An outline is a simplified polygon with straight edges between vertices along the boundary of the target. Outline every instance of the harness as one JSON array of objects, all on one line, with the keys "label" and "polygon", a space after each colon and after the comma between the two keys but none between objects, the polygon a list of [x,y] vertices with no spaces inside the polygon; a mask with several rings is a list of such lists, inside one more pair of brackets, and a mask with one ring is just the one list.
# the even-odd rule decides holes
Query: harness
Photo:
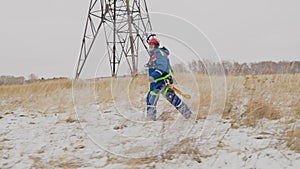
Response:
[{"label": "harness", "polygon": [[[160,81],[165,80],[172,76],[172,74],[170,73],[166,74],[165,76],[155,79],[154,82],[156,83]],[[166,86],[164,90],[163,94],[166,95],[169,89],[168,82],[166,82]],[[152,91],[151,92],[149,87],[148,93],[149,91],[151,95],[157,96],[159,94],[157,93],[156,93]],[[160,54],[163,56],[167,57],[165,53],[160,49]],[[170,64],[170,71],[173,72],[173,70]],[[154,59],[156,59],[156,56],[154,56]],[[152,59],[151,57],[151,61],[153,61]]]}]

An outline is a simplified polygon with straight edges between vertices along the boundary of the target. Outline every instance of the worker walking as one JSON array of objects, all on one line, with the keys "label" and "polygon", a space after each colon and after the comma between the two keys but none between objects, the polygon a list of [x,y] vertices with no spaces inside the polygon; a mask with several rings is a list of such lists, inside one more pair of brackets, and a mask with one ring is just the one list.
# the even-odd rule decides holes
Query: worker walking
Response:
[{"label": "worker walking", "polygon": [[159,48],[160,42],[154,37],[148,41],[150,52],[149,50],[150,58],[148,64],[147,64],[149,76],[150,88],[148,92],[146,100],[147,102],[147,117],[148,119],[156,121],[156,113],[157,115],[156,107],[158,99],[160,94],[163,94],[166,99],[187,119],[191,116],[192,113],[190,109],[176,94],[174,90],[169,87],[170,84],[173,84],[173,80],[171,74],[171,67],[170,62],[168,57],[169,55],[169,51],[166,47]]}]

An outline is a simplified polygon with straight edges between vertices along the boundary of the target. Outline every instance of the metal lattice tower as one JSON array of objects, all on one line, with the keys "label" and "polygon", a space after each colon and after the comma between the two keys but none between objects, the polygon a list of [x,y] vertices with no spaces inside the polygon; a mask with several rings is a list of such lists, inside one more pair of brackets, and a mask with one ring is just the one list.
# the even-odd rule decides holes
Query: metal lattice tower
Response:
[{"label": "metal lattice tower", "polygon": [[89,56],[100,29],[104,31],[106,41],[109,60],[111,69],[111,73],[113,77],[116,77],[122,57],[125,57],[130,69],[132,77],[137,75],[139,43],[141,43],[147,51],[146,43],[146,39],[152,30],[146,0],[90,0],[90,2],[86,24],[80,52],[76,72],[76,78],[79,78],[87,59]]}]

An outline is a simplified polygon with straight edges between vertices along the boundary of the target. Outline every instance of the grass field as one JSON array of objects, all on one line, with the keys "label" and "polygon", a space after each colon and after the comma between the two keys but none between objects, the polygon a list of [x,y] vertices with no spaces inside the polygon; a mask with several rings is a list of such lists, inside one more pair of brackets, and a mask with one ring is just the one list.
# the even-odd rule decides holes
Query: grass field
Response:
[{"label": "grass field", "polygon": [[[232,128],[249,127],[258,127],[261,119],[278,120],[278,123],[286,124],[285,132],[281,137],[286,140],[288,148],[300,153],[300,126],[293,125],[300,117],[300,74],[284,74],[262,75],[230,76],[225,77],[225,84],[219,84],[223,82],[221,77],[210,77],[206,75],[193,74],[193,76],[182,74],[176,75],[177,85],[182,90],[192,95],[192,100],[185,100],[196,114],[196,119],[205,119],[209,113],[221,113],[223,119],[231,120]],[[78,81],[73,83],[68,79],[40,81],[28,84],[20,85],[7,85],[0,86],[0,117],[6,113],[20,109],[32,112],[37,112],[42,114],[72,112],[74,104],[84,104],[94,102],[109,106],[113,102],[117,103],[127,99],[131,103],[128,105],[143,110],[145,107],[145,97],[148,87],[147,76],[140,76],[134,79],[129,78],[105,79],[94,81]],[[164,108],[166,112],[170,111],[171,106],[166,104]],[[220,86],[213,87],[215,82]],[[220,78],[214,82],[212,78]],[[72,97],[75,98],[73,103]]]}]

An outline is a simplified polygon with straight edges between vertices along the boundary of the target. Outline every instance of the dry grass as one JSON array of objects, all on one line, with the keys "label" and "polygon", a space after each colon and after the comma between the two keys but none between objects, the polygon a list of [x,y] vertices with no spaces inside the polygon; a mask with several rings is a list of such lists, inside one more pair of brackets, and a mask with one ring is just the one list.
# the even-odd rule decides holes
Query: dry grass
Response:
[{"label": "dry grass", "polygon": [[[256,127],[258,122],[262,119],[276,120],[284,117],[287,119],[286,124],[295,123],[300,117],[300,74],[253,75],[239,76],[226,76],[227,94],[222,97],[215,99],[212,104],[212,97],[222,91],[213,91],[210,77],[206,75],[192,74],[176,74],[177,87],[181,89],[186,93],[191,94],[193,99],[189,100],[185,100],[197,114],[197,119],[204,119],[210,111],[222,109],[222,115],[224,119],[229,119],[235,128],[245,126]],[[0,118],[7,113],[9,113],[21,108],[30,112],[49,113],[49,112],[62,113],[72,111],[73,104],[72,99],[72,80],[61,79],[59,80],[52,80],[21,85],[0,86]],[[132,106],[139,109],[144,110],[145,102],[145,97],[148,87],[148,77],[143,75],[134,79],[128,78],[112,78],[93,81],[77,81],[74,85],[74,92],[75,104],[82,105],[87,105],[93,103],[101,104],[103,109],[106,107],[111,107],[111,102],[120,103],[125,101],[129,103],[128,107]],[[299,133],[297,128],[294,133],[289,135],[289,146],[294,150],[299,151]],[[166,113],[161,116],[162,119],[167,121],[172,120],[172,113]],[[163,111],[170,112],[170,107],[166,106]],[[221,106],[222,99],[226,99],[225,106]],[[65,122],[74,122],[72,117]]]},{"label": "dry grass", "polygon": [[83,160],[78,158],[76,159],[74,159],[70,160],[66,158],[68,157],[61,157],[55,160],[51,160],[49,161],[49,165],[55,168],[69,169],[72,168],[80,168],[85,167],[87,166]]},{"label": "dry grass", "polygon": [[20,85],[8,85],[0,86],[0,99],[6,101],[0,105],[0,111],[5,112],[14,111],[20,108],[23,109],[34,112],[47,113],[50,108],[54,108],[56,113],[64,113],[68,107],[72,104],[71,99],[71,93],[72,81],[65,79],[61,80],[53,80],[36,82],[28,84]]},{"label": "dry grass", "polygon": [[[242,115],[259,114],[259,118],[277,119],[286,113],[292,113],[299,118],[300,104],[299,106],[300,96],[300,89],[298,86],[300,83],[300,74],[293,75],[288,74],[284,75],[258,75],[236,76],[226,76],[227,84],[226,104],[223,116],[226,118],[234,116],[235,111],[240,104],[246,108]],[[25,108],[35,107],[33,108],[44,107],[50,103],[62,108],[71,104],[72,92],[72,80],[62,79],[64,80],[52,80],[21,85],[16,85],[0,86],[0,99],[8,103],[0,105],[0,111],[12,111],[16,108],[22,107]],[[128,99],[133,105],[138,107],[145,104],[141,102],[146,94],[148,87],[147,76],[140,76],[134,79],[128,78],[107,79],[94,81],[82,81],[76,82],[74,86],[74,95],[88,92],[78,92],[78,90],[85,90],[86,88],[93,93],[91,97],[98,103],[106,103],[122,99]],[[199,108],[199,117],[204,116],[208,113],[208,109],[211,105],[211,98],[212,92],[210,78],[205,75],[194,75],[194,77],[179,74],[175,76],[180,88],[190,94],[199,93],[199,97],[195,97],[191,100],[185,100],[194,108]],[[248,99],[247,103],[243,99]]]},{"label": "dry grass", "polygon": [[108,165],[109,164],[125,164],[130,167],[127,168],[133,169],[137,168],[141,168],[140,165],[147,165],[146,169],[147,168],[155,168],[155,166],[149,166],[150,164],[154,162],[158,162],[159,161],[156,157],[152,157],[136,158],[122,158],[122,159],[114,157],[108,155],[108,159],[106,165],[102,166],[104,167]]},{"label": "dry grass", "polygon": [[201,162],[200,158],[201,154],[199,150],[195,146],[195,139],[191,138],[187,138],[187,139],[182,140],[177,144],[172,146],[169,150],[164,153],[160,155],[162,157],[157,156],[137,158],[124,158],[120,159],[115,157],[108,157],[107,164],[125,164],[131,168],[141,168],[138,166],[144,165],[148,167],[149,168],[154,168],[156,167],[150,164],[152,164],[158,162],[162,160],[172,160],[177,158],[179,154],[192,155],[194,158],[194,160],[200,163]]},{"label": "dry grass", "polygon": [[200,156],[200,152],[198,148],[194,146],[195,144],[195,139],[191,138],[187,138],[182,140],[177,144],[175,145],[165,153],[163,154],[164,158],[165,159],[169,160],[173,160],[178,154],[193,155],[194,157],[198,157]]},{"label": "dry grass", "polygon": [[53,160],[49,160],[51,161],[47,162],[39,157],[30,156],[29,159],[33,161],[32,169],[33,168],[46,169],[50,167],[51,168],[60,168],[65,169],[76,168],[80,168],[86,166],[86,165],[82,160],[77,158],[77,159],[68,160],[66,157],[58,157],[60,158]]},{"label": "dry grass", "polygon": [[290,149],[295,151],[299,153],[300,153],[300,126],[296,127],[293,131],[289,132],[288,131],[287,137],[288,135],[288,141],[287,145]]},{"label": "dry grass", "polygon": [[172,112],[163,112],[158,118],[158,120],[166,121],[170,121],[174,120],[174,113]]},{"label": "dry grass", "polygon": [[299,119],[299,115],[297,115],[299,110],[300,95],[300,88],[296,86],[300,85],[300,74],[293,75],[287,74],[283,75],[279,74],[280,75],[252,75],[232,77],[227,78],[227,87],[228,89],[226,105],[223,114],[223,118],[230,119],[239,126],[248,126],[255,127],[259,120],[265,118],[270,120],[274,120],[279,119],[282,117],[295,117]]},{"label": "dry grass", "polygon": [[[230,76],[226,77],[227,84],[226,103],[223,112],[223,117],[228,119],[245,118],[251,118],[245,123],[255,127],[254,121],[263,118],[272,119],[278,119],[287,115],[292,115],[299,118],[300,106],[300,89],[298,86],[300,83],[300,74],[291,75],[287,74],[284,75],[258,75],[236,76]],[[57,113],[62,113],[66,111],[68,107],[72,107],[72,80],[63,79],[61,80],[52,80],[21,85],[16,85],[0,86],[0,99],[5,101],[0,104],[0,111],[5,112],[13,111],[19,108],[46,113],[54,106]],[[148,87],[147,76],[140,76],[134,79],[128,78],[105,79],[94,81],[79,81],[74,84],[74,93],[75,101],[81,101],[80,103],[85,103],[94,102],[102,104],[127,100],[135,107],[143,108]],[[201,75],[187,76],[183,74],[176,75],[177,86],[187,93],[192,94],[193,100],[186,100],[193,110],[198,112],[198,119],[204,118],[209,111],[209,108],[215,104],[210,102],[212,101],[212,91],[210,78],[205,75]],[[245,110],[241,111],[239,107],[243,106]],[[194,94],[199,92],[199,96]]]},{"label": "dry grass", "polygon": [[281,118],[281,114],[269,105],[263,104],[256,102],[253,103],[251,102],[246,110],[241,116],[242,121],[244,125],[248,126],[255,127],[258,120],[265,118],[271,120],[276,120]]},{"label": "dry grass", "polygon": [[61,79],[59,80],[55,80],[39,81],[27,84],[17,85],[4,85],[0,86],[0,97],[11,97],[12,95],[15,96],[28,96],[34,94],[40,94],[42,93],[48,95],[46,94],[51,94],[56,91],[59,91],[65,89],[70,89],[72,86],[72,81],[67,79]]},{"label": "dry grass", "polygon": [[46,169],[47,167],[47,166],[40,157],[38,157],[30,156],[29,159],[33,161],[32,169],[33,168]]}]

